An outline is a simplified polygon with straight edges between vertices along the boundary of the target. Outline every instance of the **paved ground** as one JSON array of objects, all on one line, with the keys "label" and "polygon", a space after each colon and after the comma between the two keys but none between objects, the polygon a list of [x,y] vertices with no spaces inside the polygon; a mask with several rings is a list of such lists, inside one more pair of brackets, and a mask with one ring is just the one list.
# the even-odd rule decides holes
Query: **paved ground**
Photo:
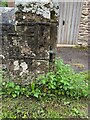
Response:
[{"label": "paved ground", "polygon": [[1,17],[0,23],[3,24],[1,23],[10,24],[14,24],[15,22],[15,9],[11,7],[0,7],[0,19]]},{"label": "paved ground", "polygon": [[72,65],[72,66],[74,69],[74,70],[78,72],[79,71],[85,71],[89,69],[88,66],[88,56],[89,54],[88,49],[78,48],[58,48],[57,51],[57,57],[59,57],[63,59],[64,63]]}]

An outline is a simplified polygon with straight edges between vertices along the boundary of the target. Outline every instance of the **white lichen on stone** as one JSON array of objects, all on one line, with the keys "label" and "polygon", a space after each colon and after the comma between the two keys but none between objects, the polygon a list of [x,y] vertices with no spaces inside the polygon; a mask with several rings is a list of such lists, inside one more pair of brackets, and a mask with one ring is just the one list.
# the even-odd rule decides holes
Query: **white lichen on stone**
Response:
[{"label": "white lichen on stone", "polygon": [[36,56],[36,54],[32,52],[32,55],[35,56]]},{"label": "white lichen on stone", "polygon": [[40,70],[36,70],[36,71],[38,74],[41,73]]},{"label": "white lichen on stone", "polygon": [[24,19],[27,17],[23,16],[23,20]]},{"label": "white lichen on stone", "polygon": [[5,59],[5,56],[1,54],[0,57],[4,59]]},{"label": "white lichen on stone", "polygon": [[37,62],[38,67],[41,63],[39,62]]},{"label": "white lichen on stone", "polygon": [[24,74],[22,73],[28,73],[28,69],[27,71],[28,67],[29,66],[25,63],[27,62],[22,62],[20,65],[21,68],[22,66],[22,72],[20,72],[20,76]]},{"label": "white lichen on stone", "polygon": [[14,68],[15,72],[17,70],[19,70],[20,66],[19,68],[19,64],[18,60],[16,61],[14,61],[13,65],[14,63]]}]

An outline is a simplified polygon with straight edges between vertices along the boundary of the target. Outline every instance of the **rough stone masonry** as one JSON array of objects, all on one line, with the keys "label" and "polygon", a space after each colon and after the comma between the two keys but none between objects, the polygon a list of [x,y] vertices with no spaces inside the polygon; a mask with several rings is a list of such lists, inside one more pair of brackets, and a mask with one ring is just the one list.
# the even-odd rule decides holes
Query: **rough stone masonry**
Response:
[{"label": "rough stone masonry", "polygon": [[[2,53],[5,57],[5,59],[3,61],[3,65],[5,65],[7,66],[3,68],[8,72],[6,72],[7,78],[10,77],[17,83],[22,84],[29,84],[37,77],[41,74],[45,74],[47,72],[51,69],[53,70],[53,64],[55,57],[53,53],[56,46],[57,34],[56,36],[57,30],[57,23],[56,18],[55,16],[55,20],[51,19],[50,17],[46,18],[40,14],[32,13],[32,11],[23,11],[23,7],[21,4],[15,14],[15,25],[8,23],[3,23],[2,26]],[[41,7],[41,5],[39,6],[38,4],[37,8]],[[36,3],[32,4],[35,5],[36,5]],[[32,5],[31,3],[29,7]],[[6,70],[7,68],[8,70],[8,71]]]},{"label": "rough stone masonry", "polygon": [[82,44],[83,46],[87,46],[89,41],[88,41],[90,37],[90,4],[89,0],[87,0],[83,3],[82,10],[81,17],[79,30],[78,39],[78,43]]}]

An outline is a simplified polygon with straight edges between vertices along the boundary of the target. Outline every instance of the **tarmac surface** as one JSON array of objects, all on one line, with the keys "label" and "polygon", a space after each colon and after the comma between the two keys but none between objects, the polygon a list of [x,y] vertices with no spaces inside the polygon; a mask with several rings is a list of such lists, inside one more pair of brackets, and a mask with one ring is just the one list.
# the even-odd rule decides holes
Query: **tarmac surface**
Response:
[{"label": "tarmac surface", "polygon": [[88,55],[89,57],[89,52],[87,48],[57,48],[57,57],[63,59],[64,63],[67,64],[71,65],[73,69],[77,72],[81,71],[85,71],[89,70],[89,60]]}]

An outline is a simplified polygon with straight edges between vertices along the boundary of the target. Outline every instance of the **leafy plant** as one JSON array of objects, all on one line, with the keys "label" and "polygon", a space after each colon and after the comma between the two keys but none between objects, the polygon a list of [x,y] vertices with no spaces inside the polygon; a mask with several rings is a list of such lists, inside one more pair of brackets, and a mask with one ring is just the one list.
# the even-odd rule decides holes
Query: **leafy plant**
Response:
[{"label": "leafy plant", "polygon": [[4,94],[8,94],[15,98],[16,97],[20,95],[21,91],[21,89],[19,85],[17,85],[13,82],[9,82],[5,83],[5,81],[2,85],[2,93]]},{"label": "leafy plant", "polygon": [[38,87],[37,89],[35,86],[35,83],[33,81],[31,84],[31,93],[34,97],[38,98],[41,92]]},{"label": "leafy plant", "polygon": [[3,0],[0,4],[0,6],[4,7],[8,7],[8,5],[6,1],[7,0]]},{"label": "leafy plant", "polygon": [[87,77],[86,79],[86,76],[79,73],[75,73],[73,69],[70,69],[72,68],[68,65],[67,64],[65,65],[62,60],[56,60],[55,64],[56,66],[56,71],[54,72],[50,72],[45,75],[46,76],[41,76],[39,79],[39,81],[37,81],[37,84],[40,84],[37,86],[41,87],[41,89],[43,93],[59,95],[66,95],[72,97],[78,98],[81,97],[87,97],[88,95],[88,80],[85,80],[89,78]]},{"label": "leafy plant", "polygon": [[27,97],[32,96],[38,98],[40,98],[42,96],[54,95],[59,96],[63,95],[74,98],[87,97],[88,97],[89,92],[88,87],[88,75],[80,73],[75,73],[73,69],[70,69],[72,68],[68,65],[65,65],[62,60],[56,60],[55,64],[56,66],[56,70],[53,72],[49,72],[45,75],[42,75],[30,84],[31,85],[25,86],[20,86],[14,83],[15,82],[10,82],[4,83],[2,84],[3,88],[1,91],[1,94],[8,94],[14,96],[12,97],[17,97],[21,94],[27,96]]}]

